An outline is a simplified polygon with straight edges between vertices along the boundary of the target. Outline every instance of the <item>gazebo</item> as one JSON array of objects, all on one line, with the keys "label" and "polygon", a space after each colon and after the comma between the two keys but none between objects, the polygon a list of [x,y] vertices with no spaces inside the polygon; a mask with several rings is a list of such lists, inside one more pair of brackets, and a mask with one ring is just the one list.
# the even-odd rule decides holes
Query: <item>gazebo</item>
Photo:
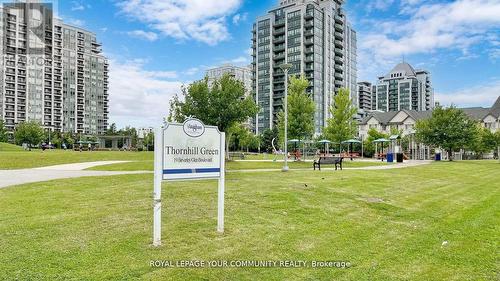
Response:
[{"label": "gazebo", "polygon": [[[99,136],[97,137],[100,148],[110,148],[113,150],[126,149],[130,149],[132,145],[132,137],[130,136]],[[111,147],[107,147],[106,144],[107,142],[111,142]],[[122,143],[122,147],[119,147],[119,141],[123,142]]]},{"label": "gazebo", "polygon": [[324,139],[317,142],[320,143],[324,145],[324,154],[326,155],[328,152],[328,146],[331,142],[331,141]]},{"label": "gazebo", "polygon": [[[362,142],[356,139],[348,139],[350,140],[343,141],[342,144],[347,144],[348,146],[348,150],[347,150],[349,157],[350,155],[350,157],[352,161],[352,156],[351,154],[353,149],[352,147],[354,143],[361,144]],[[349,151],[349,146],[351,146],[351,148]]]},{"label": "gazebo", "polygon": [[[383,154],[384,143],[389,142],[390,142],[390,140],[383,138],[375,140],[372,142],[376,145],[375,151],[378,156],[378,147],[377,145],[380,143],[382,147],[381,151],[382,151]],[[383,162],[383,157],[382,160]]]}]

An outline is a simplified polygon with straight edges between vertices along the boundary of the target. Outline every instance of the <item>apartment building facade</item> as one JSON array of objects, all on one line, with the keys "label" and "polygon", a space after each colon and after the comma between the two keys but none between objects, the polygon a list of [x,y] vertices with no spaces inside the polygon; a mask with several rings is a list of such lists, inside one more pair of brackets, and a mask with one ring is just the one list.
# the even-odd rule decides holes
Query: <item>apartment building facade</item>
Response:
[{"label": "apartment building facade", "polygon": [[395,66],[387,75],[379,77],[375,90],[374,100],[372,98],[372,110],[376,110],[384,112],[388,112],[404,110],[410,110],[421,111],[432,110],[434,107],[434,91],[432,87],[430,72],[423,70],[416,70],[406,62],[402,62]]},{"label": "apartment building facade", "polygon": [[27,121],[38,121],[46,130],[94,135],[103,134],[108,126],[108,61],[102,54],[101,44],[97,42],[95,34],[81,28],[69,25],[54,17],[51,7],[46,4],[34,3],[17,3],[13,4],[3,4],[0,14],[0,46],[3,57],[0,69],[0,119],[3,119],[8,130],[13,131],[17,124]]},{"label": "apartment building facade", "polygon": [[315,133],[320,134],[330,114],[329,110],[336,92],[343,87],[350,89],[353,99],[357,103],[356,34],[349,24],[342,7],[345,1],[339,0],[280,0],[278,6],[272,9],[265,15],[257,18],[253,31],[253,62],[252,66],[253,80],[252,88],[256,103],[260,107],[260,111],[255,118],[254,123],[255,132],[259,134],[275,126],[278,112],[282,110],[285,90],[285,74],[279,67],[283,64],[288,63],[292,65],[288,75],[298,75],[303,74],[311,82],[307,92],[315,104]]},{"label": "apartment building facade", "polygon": [[219,67],[211,68],[206,71],[206,76],[210,83],[223,77],[223,75],[228,74],[237,80],[242,82],[244,84],[246,92],[250,94],[252,90],[252,72],[250,67],[245,67],[237,66],[230,64],[226,64]]},{"label": "apartment building facade", "polygon": [[[404,136],[414,134],[417,121],[429,118],[432,116],[432,110],[423,111],[407,110],[400,110],[402,111],[379,112],[372,112],[359,123],[359,136],[363,139],[367,139],[369,130],[374,129],[383,133],[390,134],[392,128],[402,132]],[[500,98],[499,96],[491,108],[478,107],[460,108],[469,118],[478,122],[483,127],[494,133],[495,132],[500,131]]]},{"label": "apartment building facade", "polygon": [[365,112],[373,110],[372,105],[372,83],[364,81],[362,82],[358,82],[357,86],[358,98],[358,109],[363,111]]}]

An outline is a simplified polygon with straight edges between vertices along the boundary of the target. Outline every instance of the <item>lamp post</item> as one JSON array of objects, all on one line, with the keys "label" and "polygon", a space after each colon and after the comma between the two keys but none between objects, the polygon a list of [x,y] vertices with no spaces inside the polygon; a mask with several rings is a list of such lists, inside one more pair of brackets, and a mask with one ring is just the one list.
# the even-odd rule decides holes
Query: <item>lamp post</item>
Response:
[{"label": "lamp post", "polygon": [[287,63],[280,65],[280,67],[285,75],[285,82],[284,80],[285,85],[284,106],[284,123],[285,121],[284,136],[285,145],[284,152],[284,165],[282,169],[283,173],[289,171],[288,162],[288,150],[287,146],[288,142],[287,135],[288,127],[287,129],[288,123],[288,111],[287,107],[288,85],[288,72],[292,65]]}]

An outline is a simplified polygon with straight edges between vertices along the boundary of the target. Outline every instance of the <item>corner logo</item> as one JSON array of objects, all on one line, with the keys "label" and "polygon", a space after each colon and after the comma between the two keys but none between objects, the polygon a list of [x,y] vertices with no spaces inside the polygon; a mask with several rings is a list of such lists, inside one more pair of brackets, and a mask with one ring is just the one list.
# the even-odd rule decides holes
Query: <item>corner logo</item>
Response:
[{"label": "corner logo", "polygon": [[192,137],[199,137],[204,134],[205,130],[205,126],[200,120],[196,119],[189,119],[184,122],[183,127],[184,132],[188,135]]}]

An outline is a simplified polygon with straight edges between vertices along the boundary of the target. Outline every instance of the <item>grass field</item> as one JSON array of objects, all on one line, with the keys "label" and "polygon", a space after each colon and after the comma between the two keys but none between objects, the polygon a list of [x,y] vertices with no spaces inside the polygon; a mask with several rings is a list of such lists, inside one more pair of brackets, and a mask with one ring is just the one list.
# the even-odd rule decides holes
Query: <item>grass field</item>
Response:
[{"label": "grass field", "polygon": [[65,151],[61,150],[47,150],[45,151],[37,150],[31,151],[16,151],[4,152],[0,151],[0,169],[18,169],[31,168],[55,165],[85,162],[119,160],[140,161],[153,159],[153,152],[123,152],[119,151],[105,152],[80,152],[69,150]]},{"label": "grass field", "polygon": [[23,151],[22,147],[21,147],[14,145],[6,143],[4,143],[0,142],[0,153],[3,152]]},{"label": "grass field", "polygon": [[[6,170],[32,168],[55,165],[85,162],[102,161],[134,161],[132,162],[95,167],[91,170],[124,171],[134,171],[153,170],[153,152],[123,152],[119,151],[107,152],[77,152],[69,150],[65,151],[59,150],[45,150],[47,151],[35,150],[31,151],[15,150],[16,146],[6,145],[6,147],[13,149],[9,151],[0,151],[0,169]],[[283,164],[279,162],[242,162],[232,161],[227,164],[227,169],[241,170],[242,169],[277,169],[281,168]],[[377,165],[386,165],[386,163],[378,162],[373,162],[345,161],[345,167],[361,167]],[[289,166],[293,169],[302,168],[311,168],[313,163],[307,162],[291,162]]]},{"label": "grass field", "polygon": [[[228,173],[226,181],[226,232],[222,235],[216,234],[216,181],[164,183],[163,202],[163,247],[151,248],[152,216],[152,175],[133,175],[53,181],[0,189],[0,280],[178,280],[498,280],[500,266],[498,253],[500,226],[499,163],[491,161],[445,162],[411,168],[379,171],[344,171],[335,173],[324,171],[313,174],[309,171],[242,173]],[[150,260],[186,260],[325,260],[348,261],[353,265],[346,269],[326,268],[249,268],[245,269],[229,268],[153,268],[149,266]]]},{"label": "grass field", "polygon": [[[145,161],[138,161],[132,162],[99,166],[91,168],[88,170],[103,171],[153,171],[153,160],[147,160]],[[226,170],[264,169],[281,169],[283,166],[283,162],[277,162],[263,161],[257,162],[231,161],[226,164]],[[352,161],[344,161],[343,167],[347,168],[375,166],[382,165],[389,165],[385,162]],[[312,162],[295,162],[291,161],[289,164],[290,169],[312,169]],[[333,165],[332,165],[325,166],[332,169]]]}]

